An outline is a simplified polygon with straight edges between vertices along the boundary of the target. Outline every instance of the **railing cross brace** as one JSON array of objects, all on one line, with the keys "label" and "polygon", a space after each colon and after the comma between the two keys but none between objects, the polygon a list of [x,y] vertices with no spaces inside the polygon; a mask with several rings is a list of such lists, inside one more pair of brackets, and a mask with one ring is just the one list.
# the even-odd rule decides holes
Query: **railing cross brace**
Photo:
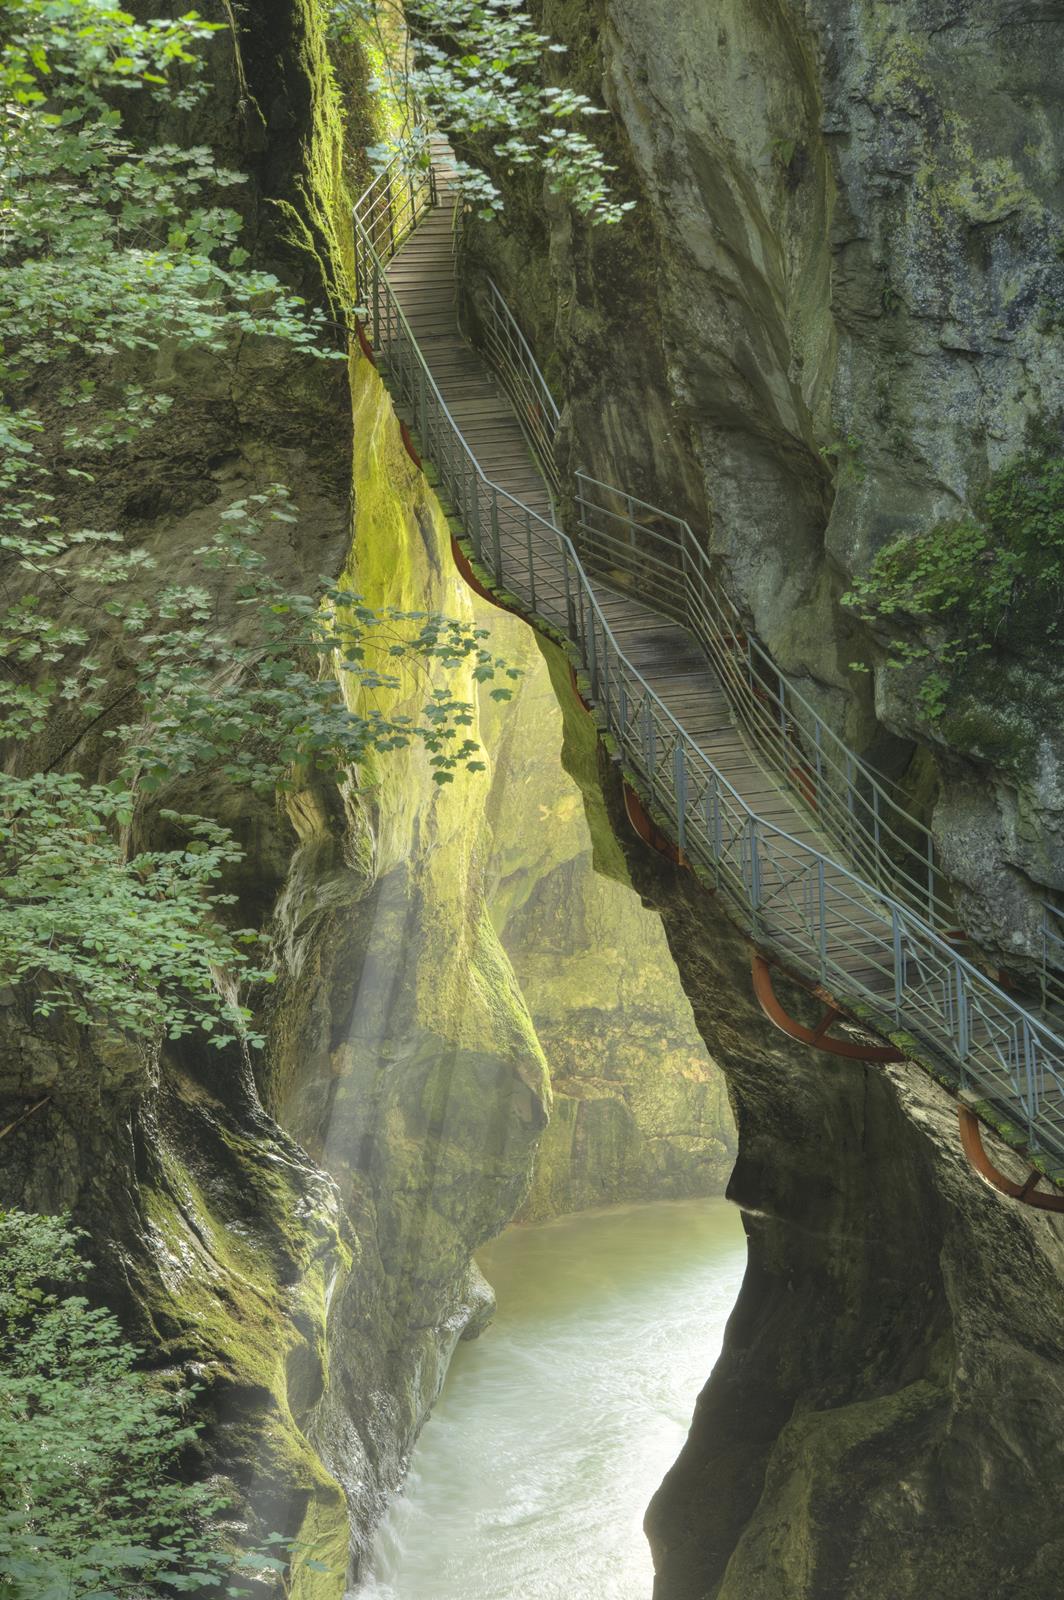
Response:
[{"label": "railing cross brace", "polygon": [[836,1020],[844,1014],[835,1006],[830,1004],[825,1011],[821,1020],[814,1029],[810,1043],[817,1046]]}]

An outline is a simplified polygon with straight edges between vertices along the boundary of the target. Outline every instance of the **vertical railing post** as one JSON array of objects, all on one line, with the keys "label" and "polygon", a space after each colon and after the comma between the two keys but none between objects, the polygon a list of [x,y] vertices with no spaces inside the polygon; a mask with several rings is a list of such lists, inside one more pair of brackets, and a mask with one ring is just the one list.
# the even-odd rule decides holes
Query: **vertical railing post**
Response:
[{"label": "vertical railing post", "polygon": [[380,275],[378,263],[374,260],[372,272],[371,305],[372,309],[373,341],[374,350],[380,355],[380,290],[379,279]]},{"label": "vertical railing post", "polygon": [[567,632],[570,639],[574,639],[576,632],[575,609],[570,576],[570,563],[568,551],[563,549],[562,556],[563,578],[563,584],[567,624]]},{"label": "vertical railing post", "polygon": [[707,797],[709,813],[708,821],[712,853],[714,860],[717,887],[720,888],[723,847],[723,835],[719,781],[714,771],[710,793]]},{"label": "vertical railing post", "polygon": [[902,942],[902,932],[900,912],[898,906],[894,904],[891,911],[892,925],[892,939],[894,978],[894,1010],[896,1023],[900,1028],[902,1020],[902,1003],[904,984],[904,960]]},{"label": "vertical railing post", "polygon": [[846,803],[850,824],[850,849],[853,849],[853,835],[856,824],[855,799],[853,774],[854,770],[854,759],[851,753],[847,750],[845,765]]},{"label": "vertical railing post", "polygon": [[642,748],[644,767],[646,773],[652,786],[654,781],[654,744],[655,746],[652,707],[649,692],[644,696],[642,722]]},{"label": "vertical railing post", "polygon": [[746,831],[747,835],[750,867],[748,888],[750,900],[750,905],[755,931],[757,927],[762,894],[761,871],[758,843],[757,819],[752,815],[748,819]]},{"label": "vertical railing post", "polygon": [[418,367],[419,410],[419,428],[422,456],[427,459],[431,457],[428,424],[428,384],[427,375],[419,362]]},{"label": "vertical railing post", "polygon": [[928,910],[929,920],[934,927],[935,907],[934,880],[934,853],[932,836],[928,832],[926,843],[927,874],[928,880]]},{"label": "vertical railing post", "polygon": [[498,495],[493,491],[491,495],[490,506],[490,523],[492,546],[492,555],[496,579],[502,585],[502,563]]},{"label": "vertical railing post", "polygon": [[472,498],[471,513],[473,543],[479,560],[482,548],[480,478],[476,468],[476,463],[470,458],[470,474]]},{"label": "vertical railing post", "polygon": [[[531,514],[526,507],[525,514],[526,536],[526,549],[528,569],[529,590],[532,610],[536,612],[538,608],[534,560],[532,522]],[[592,635],[594,631],[594,623],[592,618]]]},{"label": "vertical railing post", "polygon": [[824,858],[818,855],[816,863],[817,925],[819,972],[821,982],[825,982],[827,977],[827,935],[826,912],[826,876]]},{"label": "vertical railing post", "polygon": [[685,520],[682,526],[680,536],[681,558],[681,569],[683,588],[682,615],[686,624],[691,627],[692,619],[692,599],[694,587],[693,577],[690,567],[688,551],[688,537],[691,531]]},{"label": "vertical railing post", "polygon": [[604,625],[601,660],[602,682],[602,701],[608,726],[610,721],[610,642]]},{"label": "vertical railing post", "polygon": [[685,755],[682,739],[678,737],[674,750],[673,773],[677,819],[677,842],[679,850],[683,852],[686,847],[686,801],[687,789]]},{"label": "vertical railing post", "polygon": [[967,1086],[967,1059],[970,1048],[970,1034],[968,1000],[964,973],[959,961],[955,961],[953,971],[956,1012],[956,1028],[957,1052],[961,1067],[961,1087]]},{"label": "vertical railing post", "polygon": [[879,788],[874,782],[872,788],[872,803],[873,825],[875,880],[877,887],[882,887],[882,870],[880,824],[879,803]]},{"label": "vertical railing post", "polygon": [[593,607],[589,607],[589,625],[587,637],[587,658],[590,681],[593,697],[598,701],[598,669],[596,623],[595,613]]},{"label": "vertical railing post", "polygon": [[1036,1121],[1038,1106],[1038,1094],[1036,1064],[1036,1053],[1037,1047],[1033,1029],[1025,1018],[1023,1024],[1023,1064],[1026,1092],[1027,1135],[1029,1147],[1033,1150],[1038,1149],[1038,1141]]}]

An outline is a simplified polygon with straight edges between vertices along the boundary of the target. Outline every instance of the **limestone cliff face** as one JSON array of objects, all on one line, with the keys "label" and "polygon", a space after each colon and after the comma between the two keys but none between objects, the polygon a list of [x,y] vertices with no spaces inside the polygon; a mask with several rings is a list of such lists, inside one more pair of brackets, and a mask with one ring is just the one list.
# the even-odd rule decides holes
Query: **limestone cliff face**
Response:
[{"label": "limestone cliff face", "polygon": [[[4,991],[0,1122],[43,1102],[0,1146],[0,1204],[69,1211],[90,1237],[94,1294],[117,1310],[131,1335],[163,1368],[197,1384],[204,1431],[190,1469],[215,1479],[253,1538],[275,1529],[316,1542],[334,1577],[302,1576],[293,1593],[328,1600],[339,1592],[348,1543],[344,1496],[307,1436],[328,1364],[328,1305],[350,1268],[356,1241],[329,1176],[264,1112],[248,1061],[235,1049],[218,1053],[187,1040],[149,1051],[99,1031],[33,1017],[29,997]],[[188,572],[226,505],[273,482],[286,482],[303,516],[297,533],[276,534],[264,553],[282,581],[294,584],[340,568],[349,542],[351,455],[345,365],[295,358],[262,340],[247,339],[225,358],[160,351],[160,375],[175,397],[168,418],[108,461],[91,488],[91,511],[71,501],[58,509],[145,546],[171,579]],[[220,164],[250,173],[238,196],[255,261],[320,297],[322,277],[314,259],[287,244],[275,200],[300,208],[305,166],[339,175],[342,154],[320,31],[297,0],[278,0],[259,9],[260,28],[237,41],[225,25],[211,46],[212,96],[195,112],[193,137],[215,148]],[[245,923],[264,924],[287,871],[294,838],[275,806],[230,793],[209,775],[159,798],[227,822],[249,854],[231,882]],[[112,776],[103,720],[74,757],[87,776]],[[43,759],[60,765],[77,729],[75,707],[46,731]],[[314,192],[323,220],[337,221],[341,194],[324,184]],[[155,137],[189,138],[183,127],[155,131]]]},{"label": "limestone cliff face", "polygon": [[974,1176],[961,1153],[951,1098],[917,1068],[868,1066],[811,1052],[772,1029],[751,1000],[748,946],[693,875],[667,864],[626,830],[617,771],[596,744],[561,661],[553,674],[566,711],[566,761],[583,788],[592,818],[612,817],[631,881],[661,919],[698,1023],[729,1083],[740,1147],[728,1194],[743,1210],[750,1255],[718,1364],[699,1400],[686,1446],[651,1504],[646,1524],[655,1560],[655,1600],[960,1600],[974,1593],[1001,1600],[1018,1590],[1044,1600],[1059,1594],[1061,1467],[1058,1440],[1064,1413],[1064,1221],[1005,1200]]},{"label": "limestone cliff face", "polygon": [[[569,44],[572,77],[612,108],[604,139],[624,194],[639,203],[620,233],[590,236],[559,206],[537,224],[531,192],[518,188],[503,231],[473,234],[469,265],[490,269],[531,336],[561,400],[570,462],[688,517],[724,561],[731,586],[763,640],[839,730],[876,762],[938,793],[933,826],[959,883],[966,925],[1017,963],[1036,948],[1037,888],[1062,883],[1058,667],[1037,651],[1004,653],[985,682],[964,685],[972,716],[930,725],[919,714],[917,675],[883,666],[883,640],[860,627],[839,597],[888,539],[969,508],[990,471],[1026,450],[1028,422],[1058,429],[1062,404],[1059,324],[1062,108],[1058,75],[1064,16],[1047,4],[850,5],[827,0],[678,8],[653,0],[557,0],[541,14]],[[1059,1465],[1062,1245],[1060,1223],[1024,1212],[982,1187],[962,1164],[950,1101],[918,1072],[843,1064],[789,1044],[760,1019],[750,995],[747,949],[699,887],[628,840],[610,765],[594,756],[576,704],[567,718],[567,759],[599,819],[605,791],[635,886],[659,910],[701,1032],[729,1080],[740,1144],[730,1195],[744,1208],[751,1260],[720,1361],[700,1401],[688,1443],[648,1514],[659,1600],[955,1600],[974,1592],[1002,1598],[1018,1585],[1047,1600],[1059,1591]],[[1028,757],[1015,763],[992,734],[1005,723],[1024,736]]]},{"label": "limestone cliff face", "polygon": [[[247,850],[231,881],[239,921],[271,932],[279,981],[261,1003],[268,1043],[254,1061],[187,1040],[154,1051],[34,1015],[25,996],[0,993],[0,1127],[36,1107],[0,1144],[0,1203],[70,1211],[91,1236],[98,1294],[161,1365],[196,1382],[204,1431],[190,1470],[216,1478],[253,1537],[276,1530],[313,1544],[328,1573],[299,1572],[294,1600],[336,1600],[406,1462],[460,1336],[478,1331],[492,1307],[472,1254],[523,1206],[558,1078],[560,1119],[530,1207],[539,1214],[617,1198],[720,1190],[729,1164],[727,1107],[656,925],[631,890],[595,878],[580,799],[559,770],[560,724],[541,657],[526,626],[474,599],[453,566],[447,521],[408,452],[385,390],[367,358],[324,364],[249,338],[230,362],[196,353],[162,358],[176,400],[171,414],[94,486],[96,519],[152,550],[170,576],[187,571],[229,502],[284,481],[300,520],[274,526],[262,550],[273,571],[298,592],[343,570],[371,603],[439,612],[492,628],[494,649],[525,670],[514,706],[483,700],[469,671],[449,684],[475,707],[470,736],[483,741],[486,769],[438,787],[419,747],[366,764],[355,783],[255,802],[207,773],[159,800],[220,818]],[[316,11],[293,0],[264,0],[237,37],[225,27],[212,45],[213,98],[196,112],[195,136],[250,177],[240,196],[255,257],[315,298],[349,302],[346,172],[357,172]],[[77,751],[84,772],[109,775],[104,723]],[[417,713],[431,685],[408,678],[390,696],[394,708]],[[618,1008],[636,1004],[640,1035],[621,1043]],[[69,728],[49,728],[47,758],[60,759]],[[535,952],[549,936],[556,968],[548,977]],[[619,977],[635,956],[647,971]]]},{"label": "limestone cliff face", "polygon": [[[533,1186],[520,1214],[527,1221],[611,1202],[723,1192],[734,1158],[734,1135],[724,1080],[699,1034],[656,914],[644,908],[628,883],[620,848],[607,833],[592,841],[577,787],[561,764],[562,718],[539,652],[514,704],[505,708],[496,744],[496,776],[491,813],[493,844],[490,899],[492,914],[549,1063],[553,1092],[552,1115],[539,1143]],[[606,861],[596,870],[596,845]]]},{"label": "limestone cliff face", "polygon": [[[1009,644],[989,670],[956,683],[945,716],[929,723],[918,702],[921,671],[886,668],[882,635],[870,633],[838,599],[889,539],[969,510],[991,471],[1025,453],[1030,425],[1048,428],[1061,455],[1062,359],[1064,107],[1056,65],[1064,48],[1064,18],[1045,0],[880,5],[821,0],[676,8],[661,0],[561,0],[543,6],[544,20],[571,45],[571,73],[614,111],[604,137],[622,189],[639,203],[622,231],[590,236],[557,205],[545,231],[526,192],[511,207],[508,236],[480,229],[472,253],[489,264],[535,340],[563,399],[572,462],[690,518],[724,560],[731,588],[780,662],[848,739],[893,773],[904,772],[916,741],[926,754],[908,776],[916,788],[938,790],[933,823],[969,928],[1019,966],[1038,947],[1039,893],[1064,887],[1058,672],[1040,637]],[[850,671],[854,659],[872,665],[870,678]]]},{"label": "limestone cliff face", "polygon": [[[329,1384],[313,1426],[314,1439],[349,1496],[359,1544],[400,1481],[407,1453],[438,1390],[455,1343],[490,1308],[490,1297],[471,1265],[472,1252],[505,1225],[522,1201],[551,1098],[547,1065],[525,1002],[490,919],[486,889],[490,773],[457,773],[453,784],[436,786],[425,751],[411,747],[366,770],[357,803],[333,812],[306,802],[293,813],[299,841],[276,914],[285,957],[268,1072],[268,1102],[277,1118],[333,1177],[359,1242],[359,1260],[330,1311],[335,1332]],[[350,567],[361,594],[376,604],[434,610],[472,621],[473,599],[450,560],[448,528],[424,479],[407,453],[380,379],[363,359],[355,371],[355,538]],[[417,712],[426,684],[410,681],[389,696],[395,708]],[[475,702],[477,689],[469,673],[454,691]],[[528,633],[510,621],[507,647]]]}]

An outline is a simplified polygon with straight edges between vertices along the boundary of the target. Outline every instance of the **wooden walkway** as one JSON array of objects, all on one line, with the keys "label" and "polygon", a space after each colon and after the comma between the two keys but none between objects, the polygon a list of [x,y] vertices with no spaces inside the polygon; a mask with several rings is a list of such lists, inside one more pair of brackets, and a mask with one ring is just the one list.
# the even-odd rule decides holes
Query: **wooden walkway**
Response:
[{"label": "wooden walkway", "polygon": [[[453,199],[448,190],[446,171],[438,169],[439,204],[424,218],[387,267],[387,275],[446,405],[488,478],[541,516],[554,518],[547,486],[531,454],[510,400],[484,361],[461,336],[457,322],[453,245]],[[596,598],[621,650],[709,760],[759,816],[832,860],[834,848],[795,798],[759,763],[733,722],[722,684],[692,635],[631,597],[594,581]],[[849,940],[846,968],[868,988],[884,993],[891,984],[885,972],[868,963],[874,940],[862,941],[862,923],[882,929],[881,916],[858,901],[833,920],[834,929]],[[772,882],[765,883],[765,921],[786,945],[787,907],[781,906],[778,928],[772,915]],[[826,876],[844,892],[852,886],[846,873],[829,865]],[[544,586],[552,582],[545,564]]]}]

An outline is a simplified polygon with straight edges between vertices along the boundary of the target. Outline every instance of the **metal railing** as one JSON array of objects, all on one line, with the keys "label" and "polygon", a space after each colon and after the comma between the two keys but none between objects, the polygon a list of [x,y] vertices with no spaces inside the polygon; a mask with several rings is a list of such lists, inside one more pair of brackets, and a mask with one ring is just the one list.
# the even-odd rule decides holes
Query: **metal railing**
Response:
[{"label": "metal railing", "polygon": [[530,621],[566,639],[586,677],[596,713],[682,852],[727,901],[736,919],[758,945],[777,954],[794,970],[826,988],[869,1024],[925,1050],[933,1065],[992,1107],[1006,1135],[1024,1144],[1052,1170],[1064,1170],[1064,1042],[1042,1021],[996,986],[911,908],[755,813],[676,720],[616,643],[572,538],[486,477],[444,402],[384,271],[384,264],[356,209],[355,228],[367,272],[365,317],[376,360],[397,404],[417,431],[422,458],[435,466],[441,492],[459,516],[480,566],[490,572],[498,589],[513,596]]},{"label": "metal railing", "polygon": [[410,235],[421,218],[437,204],[437,186],[429,136],[426,130],[418,129],[408,143],[396,152],[355,202],[355,212],[361,219],[362,236],[355,234],[355,271],[356,293],[360,305],[364,303],[369,259],[361,248],[361,236],[367,240],[372,253],[379,261],[389,261]]},{"label": "metal railing", "polygon": [[514,405],[517,417],[533,455],[543,474],[556,505],[561,498],[561,479],[556,457],[556,448],[560,425],[560,413],[522,331],[514,318],[494,281],[486,277],[487,304],[480,308],[484,349]]},{"label": "metal railing", "polygon": [[1042,906],[1041,941],[1041,978],[1043,1006],[1056,1017],[1064,1017],[1064,910],[1043,900]]},{"label": "metal railing", "polygon": [[[575,541],[586,570],[608,587],[630,590],[651,608],[689,628],[715,668],[738,725],[762,763],[783,780],[857,872],[947,933],[957,925],[947,878],[936,862],[931,832],[897,801],[893,785],[851,752],[750,633],[715,572],[713,561],[686,521],[578,470],[575,476]],[[555,464],[559,411],[520,328],[494,282],[488,279],[483,346],[521,417],[534,405],[548,435],[540,443],[529,437],[538,461]],[[508,352],[519,347],[524,358],[518,367]],[[556,467],[551,489],[560,496]]]},{"label": "metal railing", "polygon": [[783,781],[856,872],[932,923],[940,932],[952,934],[957,922],[946,878],[936,863],[931,832],[897,802],[889,784],[850,751],[746,628],[740,613],[720,583],[712,561],[687,522],[581,473],[576,474],[577,543],[586,567],[608,584],[634,590],[645,603],[689,628],[715,669],[737,724],[763,765]]}]

